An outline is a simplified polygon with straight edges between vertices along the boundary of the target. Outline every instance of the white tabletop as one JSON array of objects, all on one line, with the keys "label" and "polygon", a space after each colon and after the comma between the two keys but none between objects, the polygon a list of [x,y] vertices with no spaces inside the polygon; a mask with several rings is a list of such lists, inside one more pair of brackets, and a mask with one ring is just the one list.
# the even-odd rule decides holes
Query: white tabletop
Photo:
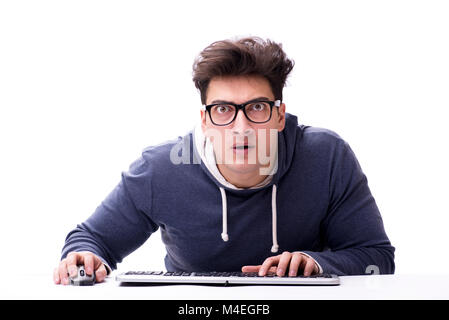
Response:
[{"label": "white tabletop", "polygon": [[0,299],[122,299],[189,300],[216,300],[220,299],[235,300],[260,300],[264,299],[271,300],[350,299],[449,299],[449,275],[382,275],[348,276],[341,277],[341,284],[337,286],[244,286],[228,287],[193,285],[150,286],[138,287],[121,286],[115,279],[115,271],[103,283],[87,287],[54,285],[51,274],[42,275],[23,275],[19,277],[6,277],[0,287]]}]

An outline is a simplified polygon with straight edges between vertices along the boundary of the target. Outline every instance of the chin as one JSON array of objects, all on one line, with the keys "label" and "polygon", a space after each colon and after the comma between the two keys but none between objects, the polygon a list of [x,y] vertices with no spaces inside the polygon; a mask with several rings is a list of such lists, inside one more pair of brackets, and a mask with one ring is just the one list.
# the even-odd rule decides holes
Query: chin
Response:
[{"label": "chin", "polygon": [[253,164],[243,163],[241,164],[230,164],[226,165],[227,168],[232,171],[241,174],[248,174],[258,170],[260,166],[256,164]]}]

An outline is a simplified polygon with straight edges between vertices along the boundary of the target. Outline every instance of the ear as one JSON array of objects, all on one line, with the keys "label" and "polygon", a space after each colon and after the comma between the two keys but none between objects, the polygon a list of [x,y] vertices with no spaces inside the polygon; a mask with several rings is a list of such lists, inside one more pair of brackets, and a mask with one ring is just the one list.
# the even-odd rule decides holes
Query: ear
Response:
[{"label": "ear", "polygon": [[206,130],[206,111],[204,110],[200,110],[201,114],[201,127],[204,133]]},{"label": "ear", "polygon": [[277,116],[278,131],[280,132],[281,131],[285,128],[285,112],[286,106],[285,108],[285,103],[282,103],[278,109]]}]

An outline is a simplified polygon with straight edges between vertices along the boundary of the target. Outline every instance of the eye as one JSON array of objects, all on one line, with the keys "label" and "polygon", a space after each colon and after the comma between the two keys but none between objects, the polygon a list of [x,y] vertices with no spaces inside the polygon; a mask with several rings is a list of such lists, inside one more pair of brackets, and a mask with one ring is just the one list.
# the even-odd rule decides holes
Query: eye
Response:
[{"label": "eye", "polygon": [[226,113],[232,111],[232,107],[228,105],[218,105],[215,107],[215,111],[219,113]]},{"label": "eye", "polygon": [[265,108],[267,106],[263,103],[256,103],[251,105],[251,110],[254,111],[263,111]]}]

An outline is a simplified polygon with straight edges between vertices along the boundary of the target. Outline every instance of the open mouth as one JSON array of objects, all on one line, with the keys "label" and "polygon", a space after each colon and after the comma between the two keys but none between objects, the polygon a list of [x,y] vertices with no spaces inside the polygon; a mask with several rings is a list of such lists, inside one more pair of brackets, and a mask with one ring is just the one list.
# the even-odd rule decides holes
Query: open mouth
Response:
[{"label": "open mouth", "polygon": [[245,150],[249,149],[254,148],[254,146],[244,145],[238,145],[231,147],[235,150]]}]

